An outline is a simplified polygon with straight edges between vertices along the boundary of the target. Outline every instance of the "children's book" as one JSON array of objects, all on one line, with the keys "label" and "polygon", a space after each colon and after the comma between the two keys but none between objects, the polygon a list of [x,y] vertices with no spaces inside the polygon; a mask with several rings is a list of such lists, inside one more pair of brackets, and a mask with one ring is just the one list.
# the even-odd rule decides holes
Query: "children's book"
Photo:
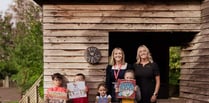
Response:
[{"label": "children's book", "polygon": [[60,99],[49,99],[47,103],[65,103],[65,101]]},{"label": "children's book", "polygon": [[49,91],[48,94],[49,101],[47,102],[52,103],[64,103],[65,100],[67,100],[67,93],[63,92],[53,91]]},{"label": "children's book", "polygon": [[87,94],[85,88],[86,90],[85,82],[81,81],[76,81],[78,82],[71,82],[67,84],[67,87],[69,91],[69,95],[68,93],[70,99],[83,97],[87,97]]},{"label": "children's book", "polygon": [[117,92],[116,94],[117,98],[130,98],[134,99],[135,97],[135,90],[134,90],[136,85],[136,81],[135,80],[131,80],[119,79],[117,82],[117,86],[119,90],[118,94]]}]

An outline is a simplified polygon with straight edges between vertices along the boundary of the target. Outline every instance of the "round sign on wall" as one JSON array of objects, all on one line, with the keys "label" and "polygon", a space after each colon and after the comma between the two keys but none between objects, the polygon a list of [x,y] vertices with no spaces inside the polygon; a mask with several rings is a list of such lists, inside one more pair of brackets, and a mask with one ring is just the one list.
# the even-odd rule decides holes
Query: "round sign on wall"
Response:
[{"label": "round sign on wall", "polygon": [[85,52],[84,56],[87,62],[93,64],[95,64],[99,62],[101,58],[101,53],[99,49],[95,47],[88,47],[85,51]]}]

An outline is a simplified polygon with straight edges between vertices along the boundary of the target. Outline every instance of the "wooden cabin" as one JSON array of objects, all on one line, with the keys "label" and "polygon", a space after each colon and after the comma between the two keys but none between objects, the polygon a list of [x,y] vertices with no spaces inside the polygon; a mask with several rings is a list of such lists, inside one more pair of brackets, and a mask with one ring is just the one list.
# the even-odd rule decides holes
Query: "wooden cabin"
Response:
[{"label": "wooden cabin", "polygon": [[[44,65],[44,86],[45,90],[52,85],[50,75],[56,72],[64,74],[68,81],[72,81],[74,75],[78,73],[85,73],[87,84],[90,88],[89,97],[89,101],[93,102],[95,98],[97,85],[105,79],[105,69],[111,52],[114,47],[120,47],[124,49],[126,56],[126,61],[134,64],[136,56],[136,51],[139,45],[143,44],[147,45],[150,49],[154,59],[159,64],[161,75],[161,86],[159,96],[159,98],[168,98],[169,51],[169,47],[174,46],[182,46],[183,48],[181,58],[180,94],[180,97],[186,99],[188,103],[209,103],[209,21],[209,0],[33,0],[36,2],[43,8],[43,17]],[[101,54],[101,58],[97,64],[91,63],[85,59],[85,53],[88,47],[96,47]]]}]

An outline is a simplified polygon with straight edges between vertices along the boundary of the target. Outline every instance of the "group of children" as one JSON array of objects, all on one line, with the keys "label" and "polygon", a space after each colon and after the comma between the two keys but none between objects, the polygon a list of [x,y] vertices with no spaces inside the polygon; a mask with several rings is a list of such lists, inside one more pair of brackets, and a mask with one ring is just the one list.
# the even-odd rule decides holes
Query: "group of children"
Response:
[{"label": "group of children", "polygon": [[[50,96],[48,94],[50,91],[54,91],[67,93],[71,90],[65,88],[62,84],[63,84],[63,79],[64,81],[63,75],[62,75],[59,73],[55,73],[51,76],[54,84],[54,87],[48,88],[45,99],[47,103],[51,103],[49,101]],[[106,84],[103,82],[104,83],[100,83],[97,88],[97,95],[95,99],[95,103],[111,103],[111,95],[108,95],[107,92]],[[135,103],[141,99],[140,90],[138,86],[136,86],[134,90],[136,93],[135,99],[121,99],[121,103]],[[89,90],[87,84],[85,90],[85,91],[87,94],[87,96],[85,97],[69,99],[66,101],[69,101],[71,103],[88,103],[88,94]],[[125,72],[124,79],[129,80],[133,80],[134,78],[134,72],[132,70],[128,70]],[[79,73],[75,75],[74,81],[81,81],[85,82],[85,75],[81,73]],[[117,87],[115,92],[118,92],[118,88]],[[58,103],[62,103],[60,102],[55,102]]]}]

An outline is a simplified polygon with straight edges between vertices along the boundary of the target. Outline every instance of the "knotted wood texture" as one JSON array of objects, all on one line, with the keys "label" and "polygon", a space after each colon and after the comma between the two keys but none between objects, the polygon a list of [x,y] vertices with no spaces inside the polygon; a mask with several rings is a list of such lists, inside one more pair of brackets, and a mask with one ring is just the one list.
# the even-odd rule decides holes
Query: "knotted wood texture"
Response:
[{"label": "knotted wood texture", "polygon": [[208,103],[209,101],[209,54],[209,45],[208,47],[209,41],[209,0],[204,0],[206,1],[202,1],[201,8],[201,19],[202,17],[201,24],[201,32],[196,35],[196,36],[190,44],[190,45],[188,48],[184,49],[181,55],[182,57],[182,61],[181,59],[182,64],[181,68],[180,87],[180,96],[188,100],[187,101],[187,102],[196,103]]}]

